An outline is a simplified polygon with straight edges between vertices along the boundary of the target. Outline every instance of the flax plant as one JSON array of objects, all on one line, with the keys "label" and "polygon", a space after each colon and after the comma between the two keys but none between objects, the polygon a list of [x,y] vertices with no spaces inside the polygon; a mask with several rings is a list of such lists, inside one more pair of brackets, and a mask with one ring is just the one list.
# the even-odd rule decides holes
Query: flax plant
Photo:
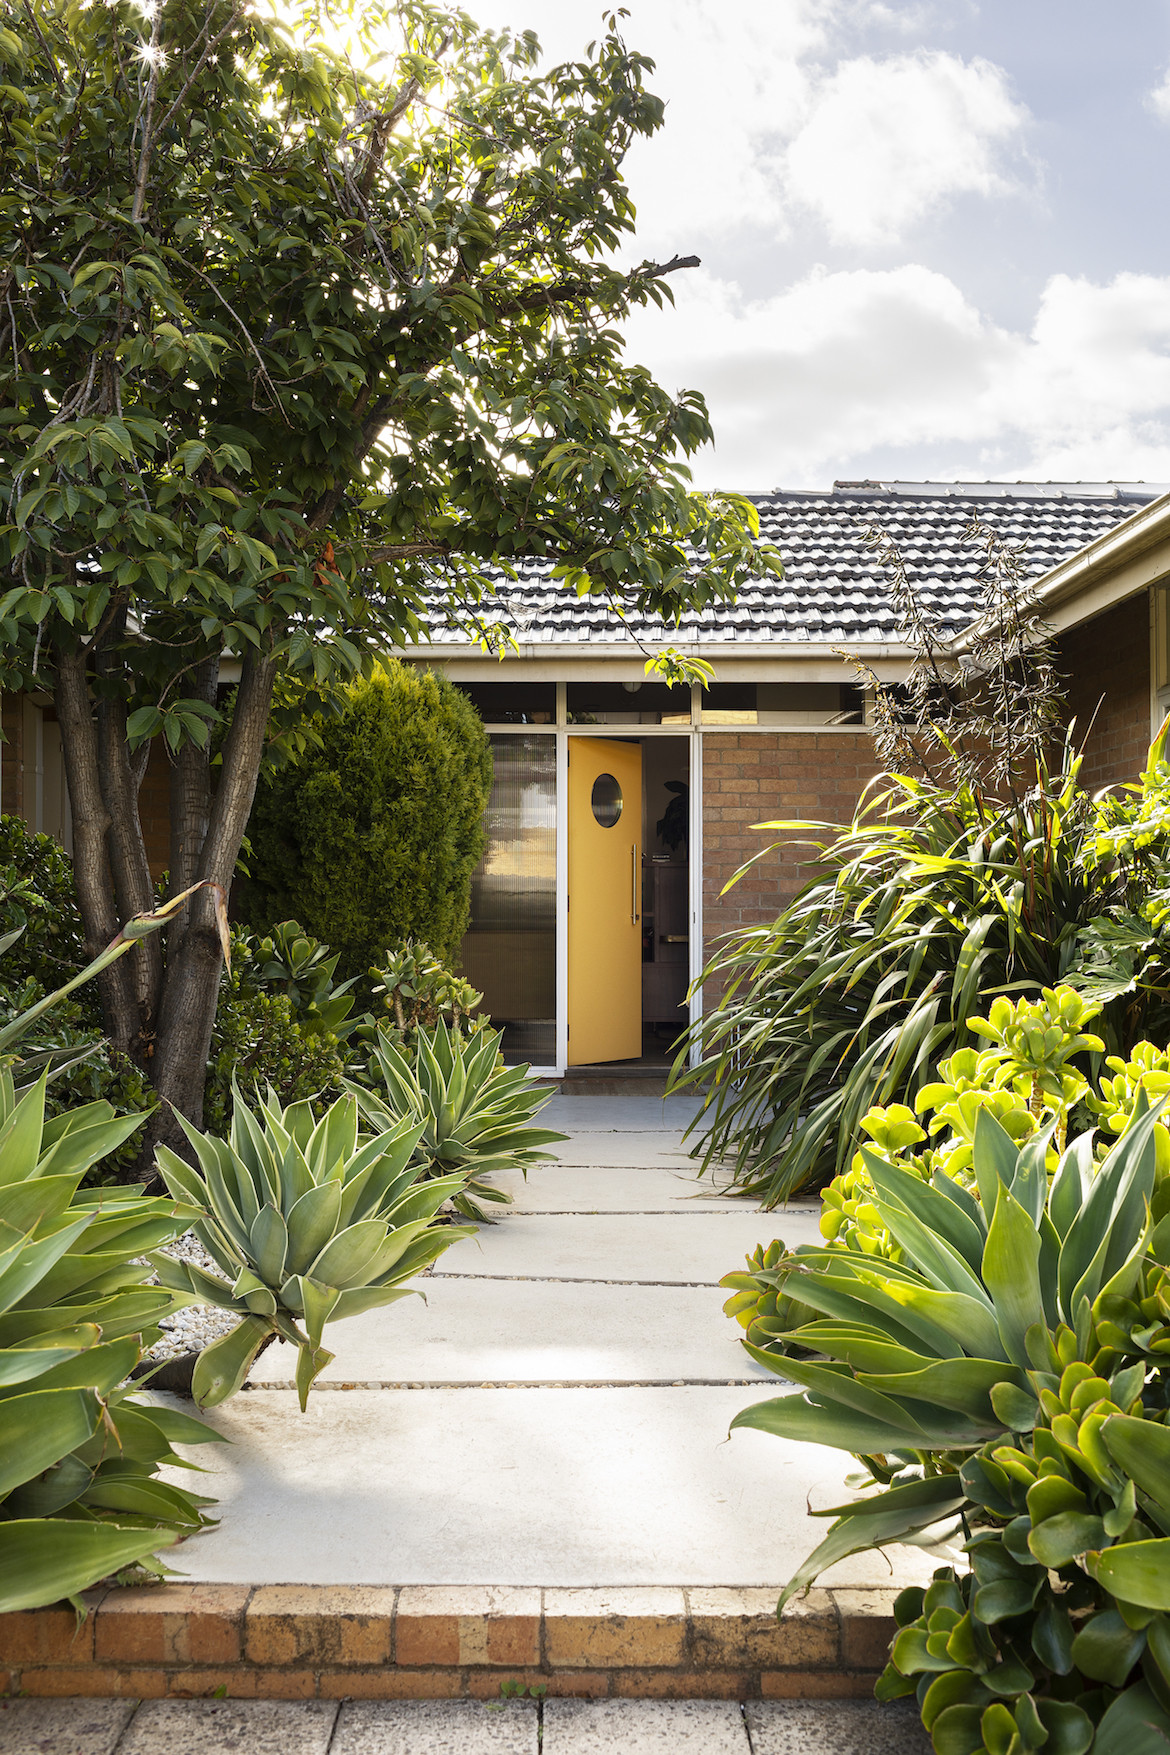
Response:
[{"label": "flax plant", "polygon": [[967,1042],[966,1022],[984,1010],[989,996],[1057,986],[1078,961],[1078,936],[1113,900],[1125,877],[1084,857],[1095,836],[1093,803],[1079,786],[1080,760],[1069,737],[1058,766],[1038,763],[1036,788],[1019,800],[993,805],[973,787],[942,785],[904,775],[886,776],[867,792],[850,827],[779,821],[765,826],[776,834],[807,833],[820,870],[773,923],[741,931],[724,941],[700,979],[723,984],[723,1001],[694,1028],[701,1056],[693,1070],[676,1062],[674,1087],[707,1087],[704,1107],[695,1123],[704,1170],[727,1169],[741,1191],[775,1205],[808,1184],[821,1184],[847,1167],[861,1119],[873,1105],[912,1101],[941,1057]]}]

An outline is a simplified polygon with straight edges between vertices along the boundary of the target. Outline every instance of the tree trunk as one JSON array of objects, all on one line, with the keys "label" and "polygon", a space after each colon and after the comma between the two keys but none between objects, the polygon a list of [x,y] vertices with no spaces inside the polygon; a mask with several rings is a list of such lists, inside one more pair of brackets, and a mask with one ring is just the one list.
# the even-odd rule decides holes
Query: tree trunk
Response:
[{"label": "tree trunk", "polygon": [[[102,784],[98,731],[86,673],[87,652],[59,644],[54,653],[56,676],[55,700],[72,815],[75,881],[88,952],[93,957],[115,937],[121,926],[111,883],[107,846],[110,817]],[[97,981],[107,1035],[116,1049],[131,1055],[142,1045],[143,1022],[139,985],[133,965],[142,954],[142,945],[113,964]]]},{"label": "tree trunk", "polygon": [[[197,1126],[202,1122],[203,1096],[223,959],[213,892],[200,890],[169,930],[164,960],[161,936],[150,937],[113,965],[102,979],[101,998],[110,1043],[141,1065],[160,1101],[144,1132],[138,1166],[144,1179],[153,1174],[155,1148],[162,1141],[189,1156],[176,1111]],[[115,699],[103,699],[95,709],[87,672],[94,650],[61,646],[55,651],[56,701],[73,823],[75,879],[88,946],[94,953],[110,941],[129,915],[151,908],[153,893],[140,819],[138,790],[142,772],[126,750],[125,707]],[[208,879],[227,894],[252,805],[266,732],[277,663],[269,656],[246,657],[233,716],[223,748],[219,785],[212,794],[210,751],[186,744],[173,759],[171,791],[170,894]],[[208,655],[195,669],[191,694],[214,703],[219,655]]]},{"label": "tree trunk", "polygon": [[[202,1122],[204,1085],[218,998],[222,956],[213,895],[204,889],[182,911],[169,944],[152,1077],[161,1108],[150,1118],[143,1143],[142,1168],[153,1165],[154,1148],[161,1142],[186,1153],[186,1142],[176,1112],[198,1127]],[[231,726],[223,747],[221,777],[213,799],[193,757],[175,786],[184,814],[173,836],[186,838],[181,850],[186,881],[210,880],[228,891],[251,810],[267,726],[276,665],[271,657],[246,658]],[[198,814],[202,800],[211,801],[193,870]]]}]

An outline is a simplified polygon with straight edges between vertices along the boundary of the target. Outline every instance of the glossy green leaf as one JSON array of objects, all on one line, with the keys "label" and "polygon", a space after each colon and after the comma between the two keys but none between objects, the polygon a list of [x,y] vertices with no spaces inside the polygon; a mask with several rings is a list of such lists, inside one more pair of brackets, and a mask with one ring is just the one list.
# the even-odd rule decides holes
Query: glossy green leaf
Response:
[{"label": "glossy green leaf", "polygon": [[177,1541],[177,1532],[35,1518],[0,1522],[0,1613],[38,1607],[73,1596],[115,1572],[140,1561]]}]

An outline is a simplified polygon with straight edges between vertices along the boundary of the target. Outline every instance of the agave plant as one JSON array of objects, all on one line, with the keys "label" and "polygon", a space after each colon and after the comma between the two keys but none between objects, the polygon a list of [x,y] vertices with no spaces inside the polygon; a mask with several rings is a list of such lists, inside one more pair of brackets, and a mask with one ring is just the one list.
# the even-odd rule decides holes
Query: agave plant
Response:
[{"label": "agave plant", "polygon": [[1170,1178],[1158,1167],[1159,1114],[1138,1084],[1125,1130],[1100,1161],[1090,1133],[1074,1137],[1048,1178],[1054,1118],[1021,1145],[986,1107],[975,1118],[970,1185],[936,1167],[931,1179],[863,1145],[875,1225],[896,1244],[898,1259],[842,1246],[778,1251],[755,1266],[754,1285],[773,1306],[749,1317],[742,1285],[735,1299],[753,1359],[800,1385],[800,1392],[748,1408],[732,1424],[847,1450],[864,1459],[880,1492],[832,1510],[833,1529],[784,1588],[780,1606],[834,1561],[862,1549],[962,1526],[972,1567],[966,1577],[944,1568],[929,1591],[905,1593],[884,1696],[916,1690],[939,1755],[1004,1755],[1042,1748],[1056,1755],[1133,1755],[1132,1738],[1143,1723],[1170,1737],[1170,1436],[1165,1425],[1170,1351]]},{"label": "agave plant", "polygon": [[457,1171],[467,1186],[454,1199],[456,1210],[477,1220],[485,1217],[477,1201],[510,1202],[511,1196],[482,1179],[493,1171],[527,1167],[554,1155],[542,1148],[563,1140],[566,1135],[530,1125],[551,1094],[530,1081],[528,1066],[505,1067],[500,1051],[501,1031],[475,1031],[468,1040],[441,1021],[433,1030],[419,1029],[412,1050],[395,1043],[381,1030],[370,1063],[370,1086],[347,1086],[371,1124],[384,1128],[403,1118],[418,1128],[416,1158],[420,1174],[433,1178]]},{"label": "agave plant", "polygon": [[134,1562],[159,1570],[154,1553],[204,1526],[207,1499],[155,1478],[161,1465],[183,1465],[170,1446],[217,1439],[202,1423],[135,1398],[127,1382],[145,1344],[159,1337],[158,1321],[185,1302],[147,1283],[149,1270],[139,1258],[182,1235],[196,1214],[171,1200],[145,1197],[139,1187],[78,1192],[85,1171],[139,1127],[142,1117],[117,1117],[109,1105],[98,1101],[44,1122],[45,1077],[18,1096],[9,1068],[0,1069],[0,1611],[57,1601]]},{"label": "agave plant", "polygon": [[[111,1573],[134,1563],[163,1572],[155,1553],[205,1526],[207,1499],[156,1478],[160,1466],[189,1467],[170,1447],[220,1440],[197,1420],[137,1398],[127,1381],[145,1346],[160,1337],[159,1320],[189,1301],[148,1282],[150,1271],[140,1258],[183,1234],[197,1213],[171,1200],[145,1197],[140,1186],[79,1191],[90,1167],[125,1142],[145,1117],[118,1117],[108,1102],[96,1101],[45,1120],[46,1071],[33,1085],[18,1091],[10,1063],[0,1065],[0,1612],[29,1608],[74,1595]],[[134,919],[79,976],[14,1019],[0,1033],[0,1049],[11,1051],[31,1025],[65,995],[166,923],[185,898],[180,896],[154,913]]]},{"label": "agave plant", "polygon": [[372,1135],[359,1133],[358,1104],[351,1095],[338,1099],[317,1122],[307,1100],[282,1109],[271,1090],[254,1112],[237,1092],[229,1141],[223,1141],[182,1122],[199,1164],[194,1169],[163,1145],[157,1152],[158,1167],[171,1194],[201,1210],[193,1229],[226,1279],[161,1254],[152,1258],[161,1283],[240,1315],[236,1328],[201,1351],[193,1373],[193,1396],[201,1407],[214,1407],[238,1391],[261,1347],[279,1336],[298,1348],[296,1379],[302,1412],[313,1380],[334,1356],[322,1346],[323,1325],[409,1296],[409,1281],[470,1229],[436,1225],[437,1209],[465,1186],[460,1173],[420,1182],[421,1167],[412,1160],[423,1129],[410,1119],[395,1119]]}]

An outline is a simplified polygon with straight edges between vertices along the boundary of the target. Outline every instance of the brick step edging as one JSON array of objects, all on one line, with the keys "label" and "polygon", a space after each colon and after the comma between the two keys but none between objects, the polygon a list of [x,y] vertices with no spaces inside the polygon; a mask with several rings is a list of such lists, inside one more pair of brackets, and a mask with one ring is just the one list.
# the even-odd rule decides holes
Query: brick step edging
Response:
[{"label": "brick step edging", "polygon": [[495,1698],[506,1679],[545,1686],[549,1694],[675,1698],[850,1698],[869,1695],[893,1634],[893,1590],[815,1589],[775,1619],[776,1589],[692,1587],[601,1588],[462,1586],[187,1585],[171,1584],[90,1591],[83,1621],[68,1604],[0,1616],[0,1690],[42,1696],[301,1698]]}]

